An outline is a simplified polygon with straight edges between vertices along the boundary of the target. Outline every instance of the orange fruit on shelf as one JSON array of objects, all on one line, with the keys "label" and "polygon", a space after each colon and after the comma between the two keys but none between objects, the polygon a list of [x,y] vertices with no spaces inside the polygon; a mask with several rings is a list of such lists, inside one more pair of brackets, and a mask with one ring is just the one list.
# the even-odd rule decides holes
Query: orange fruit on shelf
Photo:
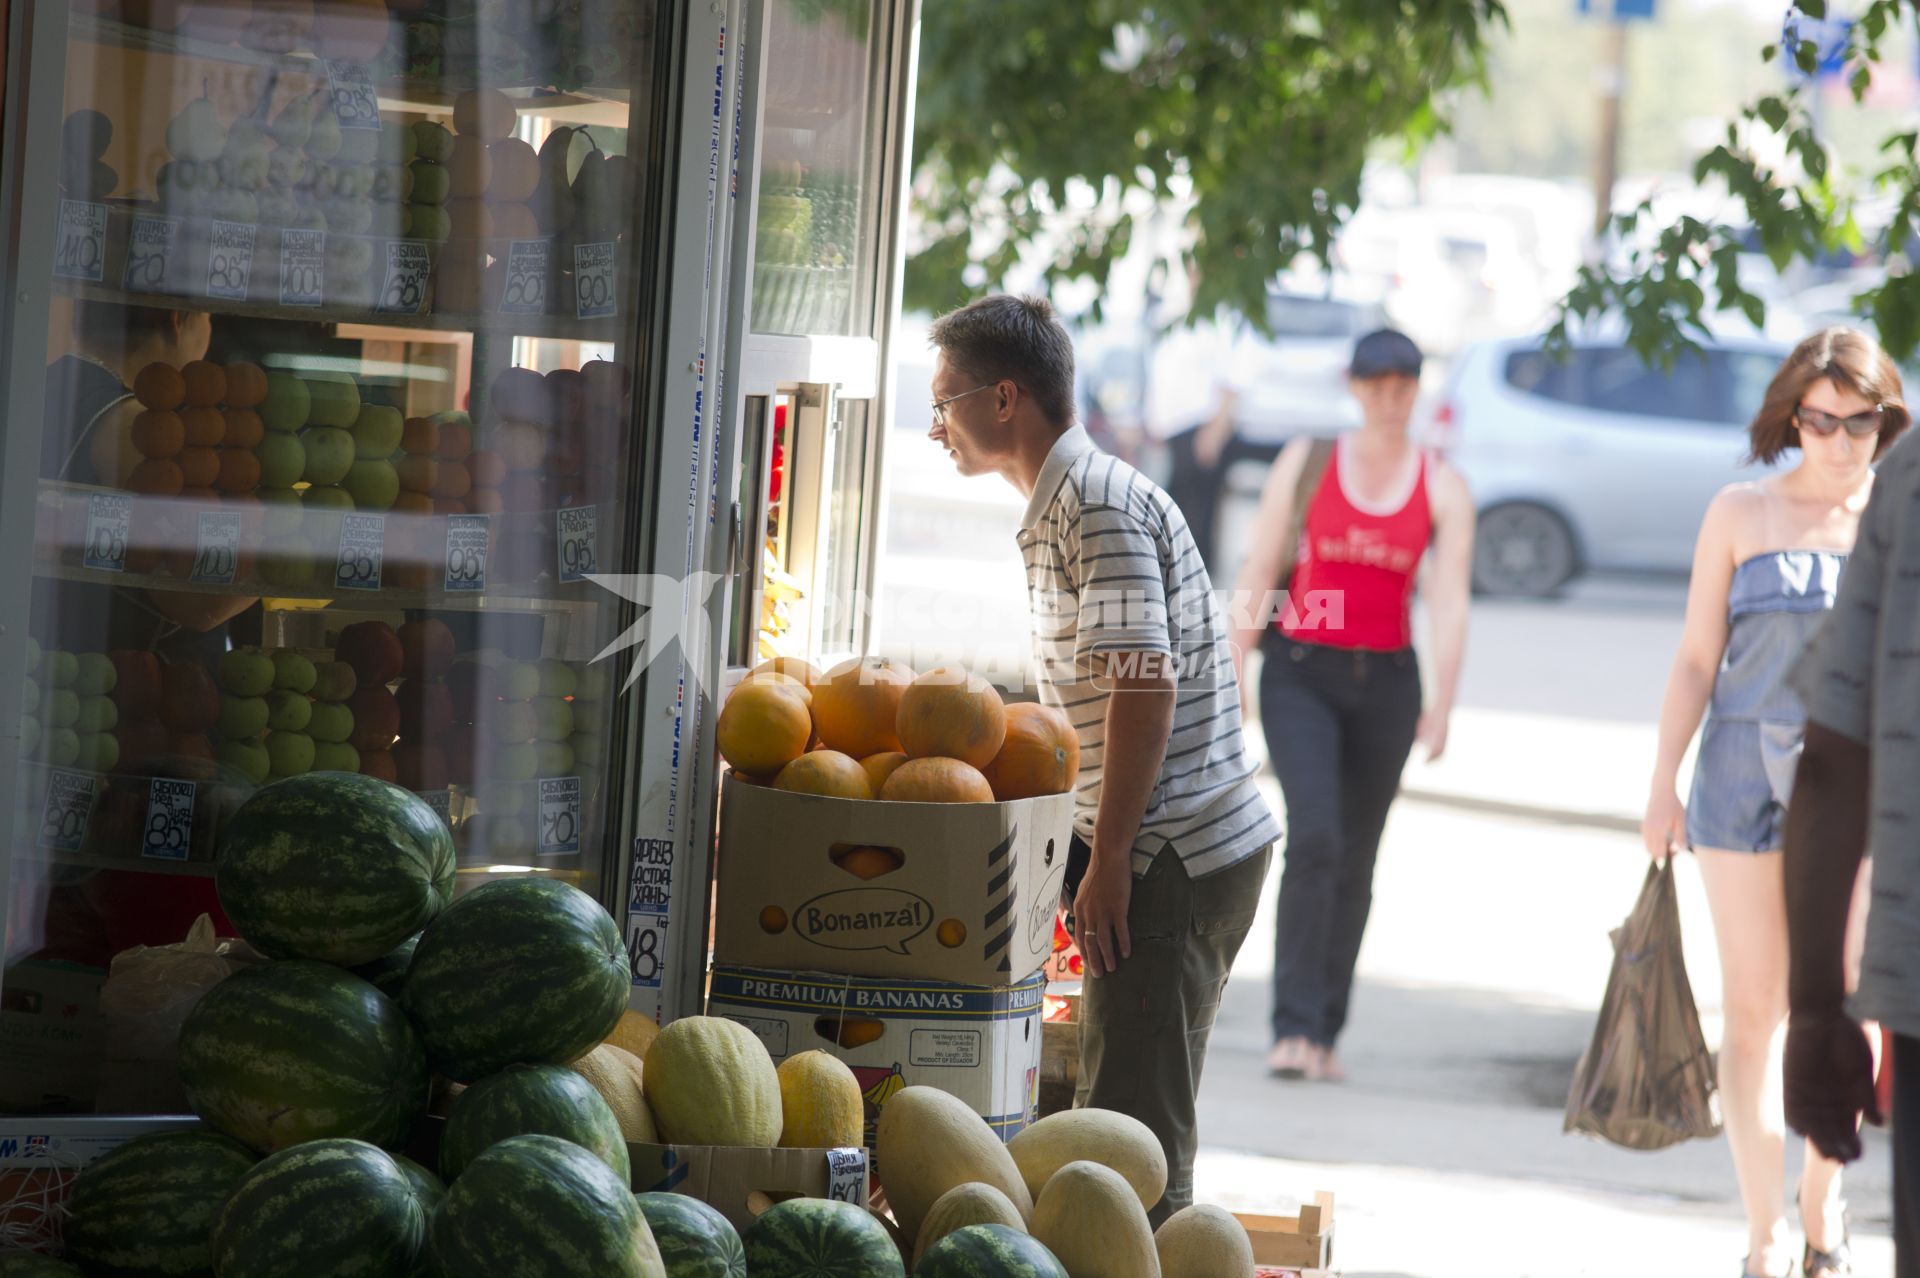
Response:
[{"label": "orange fruit on shelf", "polygon": [[264,424],[259,414],[252,409],[229,407],[225,413],[225,434],[222,442],[228,447],[245,448],[257,447],[264,439],[265,431]]},{"label": "orange fruit on shelf", "polygon": [[981,769],[1000,751],[1005,732],[1005,706],[998,692],[984,679],[954,664],[924,672],[901,695],[896,726],[902,749],[910,758],[941,756],[956,759]]},{"label": "orange fruit on shelf", "polygon": [[261,471],[258,460],[249,449],[229,447],[219,451],[219,465],[216,484],[225,493],[251,493],[258,485]]},{"label": "orange fruit on shelf", "polygon": [[939,757],[925,757],[909,760],[893,771],[879,795],[885,801],[952,803],[995,801],[992,789],[978,769],[958,760]]},{"label": "orange fruit on shelf", "polygon": [[508,467],[499,453],[491,449],[477,449],[470,454],[467,463],[473,485],[481,488],[496,489],[505,481]]},{"label": "orange fruit on shelf", "polygon": [[480,199],[487,191],[493,175],[493,166],[487,139],[470,135],[462,135],[455,139],[454,149],[447,163],[451,187],[450,193],[452,201],[472,201]]},{"label": "orange fruit on shelf", "polygon": [[185,444],[185,429],[181,415],[167,409],[149,409],[136,416],[131,428],[131,439],[136,450],[145,458],[167,458],[176,455]]},{"label": "orange fruit on shelf", "polygon": [[460,514],[469,512],[469,503],[464,499],[457,498],[431,497],[431,509],[437,514]]},{"label": "orange fruit on shelf", "polygon": [[219,475],[221,466],[220,451],[214,447],[191,446],[182,450],[175,459],[181,471],[184,487],[188,489],[211,489]]},{"label": "orange fruit on shelf", "polygon": [[135,493],[153,496],[174,496],[179,494],[184,484],[181,468],[172,459],[148,457],[140,462],[134,469],[128,481],[128,488]]},{"label": "orange fruit on shelf", "polygon": [[493,173],[485,193],[490,200],[522,204],[532,197],[538,185],[540,176],[538,155],[532,146],[519,138],[508,137],[492,143],[489,150]]},{"label": "orange fruit on shelf", "polygon": [[1005,707],[1005,738],[998,754],[983,770],[996,798],[1002,801],[1069,792],[1078,774],[1079,741],[1065,713],[1058,708],[1034,703],[1016,703]]},{"label": "orange fruit on shelf", "polygon": [[246,362],[229,364],[225,367],[226,391],[224,402],[231,409],[253,409],[265,400],[268,389],[266,374],[258,365]]},{"label": "orange fruit on shelf", "polygon": [[179,369],[161,362],[154,362],[142,369],[136,376],[133,387],[136,398],[145,408],[170,410],[179,407],[186,398],[186,385]]},{"label": "orange fruit on shelf", "polygon": [[805,703],[795,693],[772,684],[744,684],[734,689],[722,709],[715,729],[721,754],[732,767],[745,773],[766,774],[777,772],[804,753],[813,726]]},{"label": "orange fruit on shelf", "polygon": [[179,411],[179,417],[183,425],[186,446],[210,448],[218,446],[225,441],[227,426],[225,414],[218,407],[192,406]]},{"label": "orange fruit on shelf", "polygon": [[460,461],[435,458],[436,476],[431,490],[436,497],[455,499],[465,498],[473,487],[471,475],[467,466]]},{"label": "orange fruit on shelf", "polygon": [[517,113],[514,100],[496,89],[480,89],[463,92],[456,97],[453,107],[453,127],[458,134],[473,136],[489,141],[506,138],[513,130],[517,122]]},{"label": "orange fruit on shelf", "polygon": [[466,424],[456,421],[439,423],[439,445],[435,453],[443,459],[465,460],[472,451],[472,432]]},{"label": "orange fruit on shelf", "polygon": [[879,877],[899,869],[904,862],[903,856],[894,849],[875,846],[857,846],[832,857],[833,862],[841,869],[863,880],[868,880]]},{"label": "orange fruit on shelf", "polygon": [[402,490],[418,494],[427,494],[433,491],[437,477],[438,461],[430,455],[419,455],[410,453],[397,458],[393,463]]},{"label": "orange fruit on shelf", "polygon": [[196,360],[187,364],[180,370],[184,385],[186,403],[196,407],[210,408],[223,402],[227,393],[227,377],[225,369],[221,365],[205,360]]},{"label": "orange fruit on shelf", "polygon": [[815,724],[821,740],[832,749],[859,758],[902,748],[897,729],[901,696],[914,679],[914,672],[904,664],[882,658],[855,658],[833,668],[815,684],[813,706]]},{"label": "orange fruit on shelf", "polygon": [[871,800],[874,796],[866,774],[857,761],[848,755],[834,750],[815,750],[800,755],[780,769],[773,782],[776,789],[792,792],[852,799]]},{"label": "orange fruit on shelf", "polygon": [[403,490],[396,498],[392,509],[395,513],[425,515],[435,513],[436,507],[433,499],[425,494]]},{"label": "orange fruit on shelf", "polygon": [[886,781],[897,768],[908,760],[908,755],[899,751],[890,751],[868,756],[860,760],[862,768],[867,772],[875,793],[881,793]]},{"label": "orange fruit on shelf", "polygon": [[440,441],[440,425],[431,417],[412,417],[405,419],[400,447],[402,451],[411,454],[432,456],[438,453]]}]

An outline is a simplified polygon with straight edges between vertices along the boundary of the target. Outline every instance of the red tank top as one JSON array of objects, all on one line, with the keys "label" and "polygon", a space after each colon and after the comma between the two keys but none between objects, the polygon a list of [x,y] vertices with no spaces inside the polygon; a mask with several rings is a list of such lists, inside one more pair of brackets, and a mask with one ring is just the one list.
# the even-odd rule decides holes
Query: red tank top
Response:
[{"label": "red tank top", "polygon": [[1336,446],[1307,510],[1287,607],[1277,624],[1284,635],[1298,641],[1346,649],[1394,651],[1412,646],[1410,608],[1418,567],[1432,534],[1425,454],[1419,454],[1412,490],[1396,509],[1363,508],[1352,501],[1340,477],[1344,446]]}]

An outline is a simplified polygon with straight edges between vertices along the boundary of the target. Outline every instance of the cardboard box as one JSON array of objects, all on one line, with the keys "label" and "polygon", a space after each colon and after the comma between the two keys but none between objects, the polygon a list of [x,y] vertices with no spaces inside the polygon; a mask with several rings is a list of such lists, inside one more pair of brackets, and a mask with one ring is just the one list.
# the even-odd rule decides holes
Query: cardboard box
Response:
[{"label": "cardboard box", "polygon": [[[784,970],[828,970],[884,978],[989,985],[1016,985],[1041,967],[1052,952],[1056,908],[1064,880],[1073,809],[1071,794],[992,804],[891,803],[797,794],[730,780],[724,787],[720,828],[715,953],[720,963]],[[895,849],[904,860],[899,869],[864,880],[834,864],[834,852],[862,846]]]},{"label": "cardboard box", "polygon": [[1235,1213],[1236,1217],[1247,1230],[1257,1263],[1287,1269],[1312,1270],[1324,1269],[1331,1264],[1334,1227],[1334,1196],[1330,1193],[1318,1192],[1311,1205],[1303,1205],[1298,1216],[1290,1217]]},{"label": "cardboard box", "polygon": [[0,1108],[50,1113],[92,1112],[104,1029],[99,997],[107,975],[105,969],[63,961],[25,960],[8,967],[0,981]]},{"label": "cardboard box", "polygon": [[0,1119],[0,1234],[11,1248],[55,1254],[59,1251],[67,1198],[78,1174],[87,1165],[133,1137],[159,1132],[195,1130],[201,1125],[194,1117],[74,1118],[16,1116]]},{"label": "cardboard box", "polygon": [[732,1019],[755,1031],[776,1062],[805,1050],[823,1050],[852,1067],[866,1100],[867,1144],[871,1148],[878,1114],[892,1095],[908,1085],[931,1085],[959,1097],[1006,1140],[1035,1120],[1042,1046],[1042,978],[1038,973],[1015,985],[987,986],[715,966],[707,1014]]},{"label": "cardboard box", "polygon": [[634,1192],[675,1192],[695,1197],[719,1211],[742,1232],[771,1204],[792,1197],[830,1198],[866,1207],[868,1161],[865,1149],[801,1149],[629,1144]]}]

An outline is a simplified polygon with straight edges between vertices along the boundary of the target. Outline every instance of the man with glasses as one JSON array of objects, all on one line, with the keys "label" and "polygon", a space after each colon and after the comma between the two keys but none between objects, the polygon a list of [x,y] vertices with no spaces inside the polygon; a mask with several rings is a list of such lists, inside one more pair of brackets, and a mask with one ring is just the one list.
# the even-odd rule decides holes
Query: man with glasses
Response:
[{"label": "man with glasses", "polygon": [[1025,559],[1041,700],[1064,711],[1077,732],[1081,756],[1065,897],[1089,974],[1081,1008],[1082,1068],[1076,1103],[1126,1112],[1146,1124],[1161,1141],[1169,1168],[1168,1192],[1149,1214],[1155,1225],[1192,1201],[1196,1093],[1208,1039],[1231,964],[1252,922],[1279,827],[1255,785],[1240,733],[1240,700],[1222,619],[1208,576],[1179,508],[1131,467],[1098,451],[1073,417],[1074,356],[1070,339],[1046,300],[1002,295],[983,299],[936,321],[932,441],[946,448],[961,475],[999,474],[1029,499],[1016,539]]}]

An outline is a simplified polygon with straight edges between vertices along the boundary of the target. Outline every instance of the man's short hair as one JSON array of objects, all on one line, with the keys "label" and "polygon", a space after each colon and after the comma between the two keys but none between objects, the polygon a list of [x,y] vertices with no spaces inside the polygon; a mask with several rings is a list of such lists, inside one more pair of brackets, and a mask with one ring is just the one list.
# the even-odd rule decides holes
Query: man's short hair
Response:
[{"label": "man's short hair", "polygon": [[931,328],[931,341],[969,381],[985,386],[1009,379],[1034,398],[1043,415],[1060,428],[1071,424],[1074,414],[1074,357],[1071,339],[1048,300],[1041,296],[990,295],[938,318]]}]

